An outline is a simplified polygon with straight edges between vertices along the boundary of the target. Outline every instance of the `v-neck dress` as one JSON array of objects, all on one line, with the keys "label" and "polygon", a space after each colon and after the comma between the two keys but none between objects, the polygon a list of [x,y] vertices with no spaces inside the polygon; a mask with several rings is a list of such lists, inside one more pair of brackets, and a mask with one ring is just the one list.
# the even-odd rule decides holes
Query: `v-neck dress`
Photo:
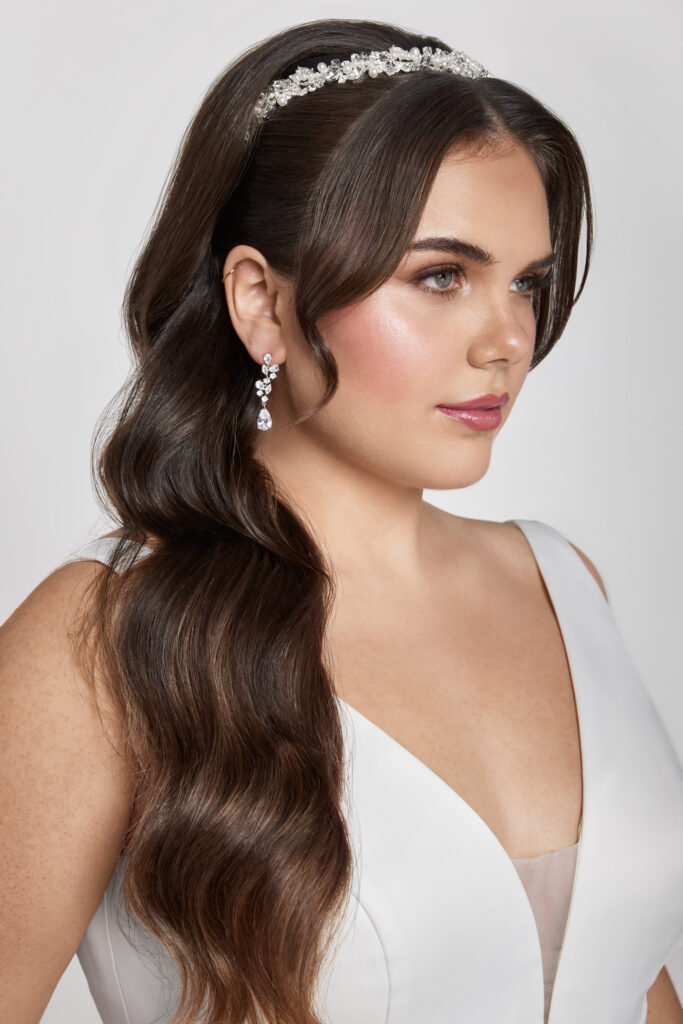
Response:
[{"label": "v-neck dress", "polygon": [[[445,1024],[475,1021],[479,1024],[645,1024],[648,990],[674,948],[683,943],[683,770],[665,726],[629,654],[612,609],[576,551],[558,530],[542,521],[514,519],[527,540],[549,594],[567,653],[579,723],[583,784],[583,811],[578,841],[573,846],[532,858],[510,858],[491,828],[456,791],[387,733],[337,696],[345,740],[347,769],[344,805],[354,856],[353,883],[337,936],[320,979],[318,1012],[324,1024]],[[103,1024],[168,1024],[179,992],[176,966],[159,942],[130,911],[121,893],[127,853],[123,850],[77,953]],[[102,537],[80,547],[64,561],[93,558],[107,563],[118,539]]]}]

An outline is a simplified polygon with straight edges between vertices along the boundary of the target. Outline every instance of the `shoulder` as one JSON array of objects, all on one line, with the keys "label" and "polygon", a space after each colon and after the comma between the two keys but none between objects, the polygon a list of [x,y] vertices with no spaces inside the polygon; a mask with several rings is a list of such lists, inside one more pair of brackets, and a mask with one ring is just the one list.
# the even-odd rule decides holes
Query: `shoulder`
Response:
[{"label": "shoulder", "polygon": [[[0,845],[0,870],[3,880],[3,914],[6,925],[0,937],[0,959],[7,964],[11,982],[8,1000],[22,1019],[38,1020],[57,981],[72,958],[95,911],[122,848],[132,808],[134,774],[126,765],[122,715],[103,691],[96,699],[73,651],[72,640],[83,612],[87,611],[90,587],[105,570],[102,564],[89,560],[69,562],[54,570],[29,593],[0,627],[0,789],[5,797]],[[30,976],[36,984],[28,991],[25,980]]]},{"label": "shoulder", "polygon": [[[489,550],[495,559],[507,562],[514,572],[522,571],[531,564],[528,555],[528,546],[521,530],[512,522],[500,522],[487,520],[465,519],[453,516],[449,513],[443,513],[452,520],[457,520],[458,527],[464,536],[470,535],[473,542]],[[598,585],[606,600],[608,596],[602,579],[595,565],[590,559],[577,545],[565,538],[580,557]]]},{"label": "shoulder", "polygon": [[[73,782],[74,790],[90,781],[95,786],[108,787],[114,812],[120,815],[114,827],[122,825],[132,780],[126,767],[123,722],[117,706],[101,679],[94,682],[84,675],[76,642],[81,625],[91,610],[91,598],[99,578],[107,570],[101,562],[89,559],[67,562],[55,569],[35,586],[0,626],[0,697],[7,716],[2,719],[2,729],[10,731],[13,746],[18,743],[19,764],[38,763],[44,755],[45,768],[51,772],[51,782],[57,777],[57,755],[62,754],[64,772],[88,764],[88,773],[78,772],[78,786]],[[33,752],[30,759],[22,758],[20,750]],[[5,758],[9,744],[0,743]]]},{"label": "shoulder", "polygon": [[[74,714],[89,715],[90,696],[74,651],[74,639],[83,619],[90,609],[90,599],[99,577],[107,569],[99,560],[69,560],[55,569],[35,586],[0,626],[0,688],[11,700],[11,688],[22,680],[18,693],[22,700],[34,689],[34,708],[45,708],[44,697],[56,709],[60,704]],[[100,695],[106,700],[105,692]]]}]

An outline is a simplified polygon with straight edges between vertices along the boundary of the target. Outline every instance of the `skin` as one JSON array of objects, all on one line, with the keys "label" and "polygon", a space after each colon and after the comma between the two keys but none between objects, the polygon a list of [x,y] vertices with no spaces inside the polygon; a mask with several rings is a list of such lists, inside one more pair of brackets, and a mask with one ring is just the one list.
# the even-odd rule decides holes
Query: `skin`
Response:
[{"label": "skin", "polygon": [[655,982],[648,992],[648,1009],[646,1024],[683,1024],[683,1008],[666,967],[663,967]]},{"label": "skin", "polygon": [[[458,607],[453,587],[453,566],[472,589],[493,575],[492,563],[476,553],[494,549],[500,562],[503,533],[510,548],[513,527],[446,514],[423,500],[423,489],[459,489],[474,485],[490,466],[493,443],[511,415],[527,375],[534,350],[536,327],[527,267],[552,252],[545,188],[533,160],[522,147],[509,142],[488,151],[452,149],[440,166],[414,239],[447,235],[479,245],[494,256],[490,266],[439,251],[408,252],[392,276],[370,296],[324,316],[318,325],[339,366],[340,386],[331,400],[312,418],[297,420],[324,393],[323,381],[296,324],[289,281],[274,272],[257,248],[239,244],[228,253],[222,273],[238,266],[224,281],[226,300],[235,330],[253,359],[256,380],[265,352],[280,366],[267,405],[274,429],[258,432],[255,450],[325,549],[346,603],[363,609],[354,615],[337,606],[341,647],[345,625],[354,645],[367,607],[387,607],[385,626],[403,619],[415,624],[413,608],[434,608],[436,595],[451,594],[451,607]],[[510,396],[497,429],[479,432],[444,415],[436,406],[504,392]],[[665,967],[648,993],[648,1024],[683,1024],[683,1011]],[[603,590],[598,572],[582,551],[577,550]],[[377,704],[390,704],[394,694],[380,693]],[[557,676],[557,665],[548,663],[548,672]],[[577,766],[568,756],[567,774]],[[428,750],[414,749],[428,762]],[[372,624],[381,633],[381,620]]]},{"label": "skin", "polygon": [[[301,425],[292,421],[323,393],[323,382],[295,323],[289,284],[273,272],[257,249],[239,245],[228,254],[224,272],[239,262],[238,270],[226,279],[226,298],[236,331],[258,365],[267,351],[281,368],[267,403],[276,428],[258,433],[258,454],[316,528],[340,573],[371,569],[396,575],[409,587],[430,571],[444,538],[434,536],[434,508],[422,500],[423,489],[459,489],[477,483],[488,469],[494,439],[504,427],[525,380],[534,349],[535,320],[525,285],[516,280],[528,262],[551,252],[547,205],[541,178],[527,153],[516,147],[501,155],[481,157],[465,152],[449,154],[439,171],[415,237],[449,235],[476,242],[496,255],[496,265],[484,268],[463,260],[467,275],[461,280],[447,274],[418,283],[415,275],[455,260],[439,251],[410,254],[387,282],[365,299],[323,317],[318,326],[339,365],[340,386],[328,405]],[[446,416],[435,407],[505,390],[511,395],[497,430],[478,432]],[[467,543],[467,520],[459,519],[461,543]]]}]

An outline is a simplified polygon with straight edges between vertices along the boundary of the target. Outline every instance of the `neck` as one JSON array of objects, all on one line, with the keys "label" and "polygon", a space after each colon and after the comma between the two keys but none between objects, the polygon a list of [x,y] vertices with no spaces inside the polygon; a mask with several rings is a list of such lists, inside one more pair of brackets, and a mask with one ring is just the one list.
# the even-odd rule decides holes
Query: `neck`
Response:
[{"label": "neck", "polygon": [[298,433],[295,444],[291,442],[293,433],[281,428],[278,436],[264,432],[257,449],[257,456],[273,477],[282,496],[304,520],[334,571],[343,577],[363,577],[376,572],[384,578],[406,581],[423,579],[437,561],[439,537],[443,532],[441,511],[423,500],[422,489],[409,487],[376,474],[314,443],[308,436]]}]

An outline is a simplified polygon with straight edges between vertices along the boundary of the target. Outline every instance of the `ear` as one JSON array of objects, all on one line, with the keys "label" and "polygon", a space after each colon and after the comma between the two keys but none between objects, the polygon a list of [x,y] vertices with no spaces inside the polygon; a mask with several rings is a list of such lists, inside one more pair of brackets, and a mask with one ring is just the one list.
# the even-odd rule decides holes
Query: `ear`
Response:
[{"label": "ear", "polygon": [[274,272],[263,255],[251,246],[237,245],[227,254],[223,269],[223,281],[228,308],[234,328],[254,361],[261,364],[266,353],[271,353],[273,363],[283,364],[286,360],[286,347],[280,313],[288,298],[284,295],[285,283]]}]

